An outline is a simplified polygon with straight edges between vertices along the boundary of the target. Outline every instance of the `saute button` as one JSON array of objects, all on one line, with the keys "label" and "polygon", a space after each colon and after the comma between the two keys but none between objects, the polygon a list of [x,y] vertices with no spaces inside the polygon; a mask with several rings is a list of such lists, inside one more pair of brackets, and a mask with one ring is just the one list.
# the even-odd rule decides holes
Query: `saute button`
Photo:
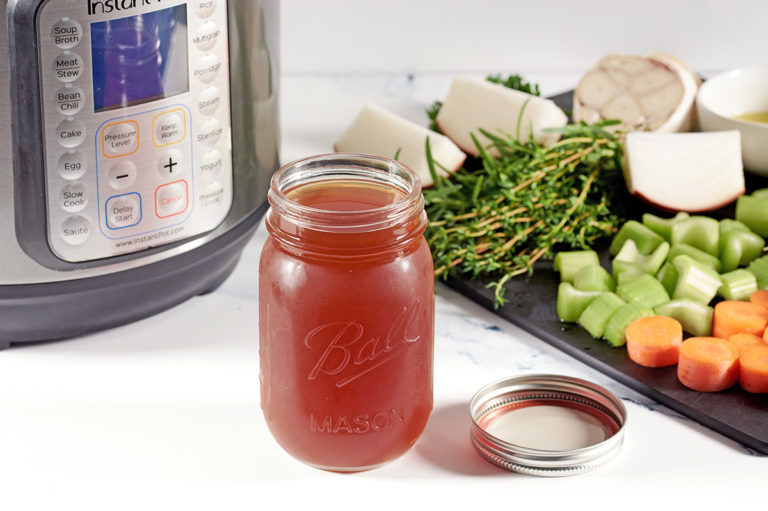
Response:
[{"label": "saute button", "polygon": [[186,210],[188,201],[187,188],[187,183],[183,180],[179,180],[162,186],[157,188],[155,192],[155,198],[156,216],[159,218],[164,218],[179,214]]},{"label": "saute button", "polygon": [[57,90],[55,99],[56,103],[56,110],[63,115],[73,115],[78,113],[82,108],[84,103],[85,95],[84,91],[80,87],[68,85],[67,85]]},{"label": "saute button", "polygon": [[209,83],[215,79],[222,65],[220,61],[216,55],[210,53],[201,57],[198,62],[193,71],[193,76],[202,83]]},{"label": "saute button", "polygon": [[106,126],[103,131],[103,151],[105,156],[109,158],[114,157],[131,154],[138,150],[139,136],[138,123],[135,121],[123,121]]},{"label": "saute button", "polygon": [[154,121],[154,144],[159,147],[170,145],[179,142],[185,138],[186,134],[185,116],[182,111],[174,111],[174,112],[163,114],[157,117]]},{"label": "saute button", "polygon": [[53,62],[53,71],[56,78],[61,81],[68,83],[77,80],[83,72],[84,63],[82,58],[78,55],[67,51],[57,56]]},{"label": "saute button", "polygon": [[54,24],[51,30],[51,37],[55,45],[62,49],[70,49],[79,44],[83,34],[81,25],[75,20],[68,18],[63,18]]},{"label": "saute button", "polygon": [[56,131],[56,137],[60,145],[66,148],[74,148],[79,146],[84,141],[86,134],[86,128],[84,122],[77,120],[66,119],[60,123]]},{"label": "saute button", "polygon": [[113,165],[108,174],[108,180],[113,189],[124,189],[131,185],[135,179],[137,171],[135,164],[127,160],[121,160]]},{"label": "saute button", "polygon": [[106,205],[107,219],[107,227],[111,229],[120,229],[136,225],[141,221],[141,199],[138,193],[134,192],[108,198]]},{"label": "saute button", "polygon": [[60,203],[63,210],[67,212],[73,213],[81,211],[88,205],[88,199],[86,189],[81,183],[67,185],[63,188],[60,194]]},{"label": "saute button", "polygon": [[202,158],[199,167],[200,174],[205,177],[213,177],[219,174],[223,166],[223,161],[221,153],[217,150],[214,149],[207,152]]},{"label": "saute button", "polygon": [[220,139],[223,132],[223,128],[217,118],[210,118],[203,123],[200,131],[196,136],[196,141],[209,146],[213,145]]},{"label": "saute button", "polygon": [[216,0],[198,0],[194,2],[195,11],[200,18],[206,18],[210,16],[214,12],[216,5]]},{"label": "saute button", "polygon": [[216,44],[220,35],[221,31],[213,21],[208,20],[202,23],[198,29],[197,32],[193,38],[193,42],[198,49],[202,51],[207,51],[212,49]]},{"label": "saute button", "polygon": [[84,243],[90,235],[91,227],[90,222],[83,216],[76,215],[70,217],[64,221],[61,227],[61,238],[68,244],[74,246]]},{"label": "saute button", "polygon": [[64,179],[71,180],[78,179],[84,175],[86,168],[86,162],[82,153],[78,151],[70,151],[63,154],[59,159],[57,165],[58,172]]},{"label": "saute button", "polygon": [[184,173],[185,168],[183,155],[181,151],[174,149],[166,151],[158,160],[157,165],[157,169],[161,176],[166,178],[179,176]]},{"label": "saute button", "polygon": [[206,115],[210,115],[215,112],[221,103],[221,99],[219,90],[216,86],[210,85],[199,95],[197,105],[200,112]]}]

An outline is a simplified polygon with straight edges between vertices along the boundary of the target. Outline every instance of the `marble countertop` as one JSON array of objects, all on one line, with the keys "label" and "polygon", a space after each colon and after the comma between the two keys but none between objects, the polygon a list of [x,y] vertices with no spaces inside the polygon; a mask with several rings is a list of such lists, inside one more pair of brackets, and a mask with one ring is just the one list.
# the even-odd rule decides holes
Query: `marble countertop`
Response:
[{"label": "marble countertop", "polygon": [[[284,453],[269,434],[259,406],[257,316],[258,312],[257,277],[259,252],[266,235],[262,224],[232,276],[214,293],[192,299],[168,311],[131,325],[66,341],[18,347],[0,353],[0,508],[14,511],[24,509],[200,509],[237,510],[300,504],[316,509],[351,507],[382,509],[435,502],[466,506],[499,501],[548,507],[558,503],[610,507],[637,501],[675,503],[729,503],[760,498],[765,489],[766,458],[665,408],[588,367],[441,285],[436,288],[435,407],[424,435],[406,455],[384,467],[364,473],[344,475],[311,469]],[[607,387],[623,399],[629,414],[624,447],[615,460],[595,472],[573,477],[550,479],[513,474],[492,466],[478,456],[469,442],[468,401],[478,388],[501,377],[534,373],[556,373],[584,378]],[[423,107],[446,93],[452,75],[324,75],[286,75],[282,82],[282,161],[330,151],[333,142],[367,100],[419,122],[427,122]],[[546,95],[570,89],[579,76],[557,73],[530,73],[526,76],[540,83]]]}]

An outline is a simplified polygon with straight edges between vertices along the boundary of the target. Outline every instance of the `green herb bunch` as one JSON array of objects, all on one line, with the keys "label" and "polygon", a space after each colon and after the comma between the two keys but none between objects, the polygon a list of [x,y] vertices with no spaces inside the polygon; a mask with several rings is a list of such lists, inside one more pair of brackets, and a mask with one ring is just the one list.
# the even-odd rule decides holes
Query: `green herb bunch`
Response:
[{"label": "green herb bunch", "polygon": [[497,134],[479,130],[491,142],[487,147],[473,137],[480,154],[473,169],[471,164],[448,176],[437,175],[438,164],[433,160],[427,139],[427,156],[435,186],[424,191],[429,224],[425,234],[432,252],[436,277],[444,279],[459,274],[475,279],[487,280],[494,291],[496,307],[505,303],[504,286],[512,277],[532,273],[535,261],[552,258],[558,249],[589,248],[597,239],[613,235],[625,218],[620,191],[624,188],[621,172],[622,144],[618,136],[605,129],[616,121],[605,121],[594,125],[577,124],[558,129],[562,136],[560,142],[544,148],[531,138],[523,142],[507,134]]}]

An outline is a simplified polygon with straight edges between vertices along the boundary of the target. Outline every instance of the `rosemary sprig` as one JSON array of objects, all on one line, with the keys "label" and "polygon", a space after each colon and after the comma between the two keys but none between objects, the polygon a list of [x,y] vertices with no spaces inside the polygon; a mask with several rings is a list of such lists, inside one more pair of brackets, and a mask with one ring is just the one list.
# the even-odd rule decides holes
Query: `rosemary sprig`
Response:
[{"label": "rosemary sprig", "polygon": [[[429,223],[426,234],[435,264],[435,276],[444,279],[457,274],[490,281],[497,307],[505,303],[504,286],[512,277],[532,273],[535,261],[552,258],[559,248],[588,248],[600,238],[612,235],[625,218],[619,191],[624,188],[621,173],[622,142],[616,135],[604,128],[615,122],[606,121],[595,125],[575,124],[559,129],[563,138],[551,147],[542,147],[532,139],[522,142],[509,135],[480,131],[491,143],[487,147],[474,139],[480,155],[476,168],[463,168],[452,175],[435,180],[436,187],[424,191]],[[427,139],[427,155],[431,169],[436,168]],[[490,155],[489,148],[495,148],[500,156],[496,158]]]}]

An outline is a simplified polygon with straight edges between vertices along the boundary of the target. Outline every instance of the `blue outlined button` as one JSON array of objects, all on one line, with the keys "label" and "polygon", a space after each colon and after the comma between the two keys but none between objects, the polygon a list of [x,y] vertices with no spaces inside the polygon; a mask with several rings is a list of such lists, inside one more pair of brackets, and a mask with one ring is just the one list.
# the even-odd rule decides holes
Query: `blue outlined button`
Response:
[{"label": "blue outlined button", "polygon": [[106,223],[107,227],[113,230],[125,228],[137,225],[142,220],[141,203],[141,197],[138,193],[132,192],[110,197],[105,203]]}]

